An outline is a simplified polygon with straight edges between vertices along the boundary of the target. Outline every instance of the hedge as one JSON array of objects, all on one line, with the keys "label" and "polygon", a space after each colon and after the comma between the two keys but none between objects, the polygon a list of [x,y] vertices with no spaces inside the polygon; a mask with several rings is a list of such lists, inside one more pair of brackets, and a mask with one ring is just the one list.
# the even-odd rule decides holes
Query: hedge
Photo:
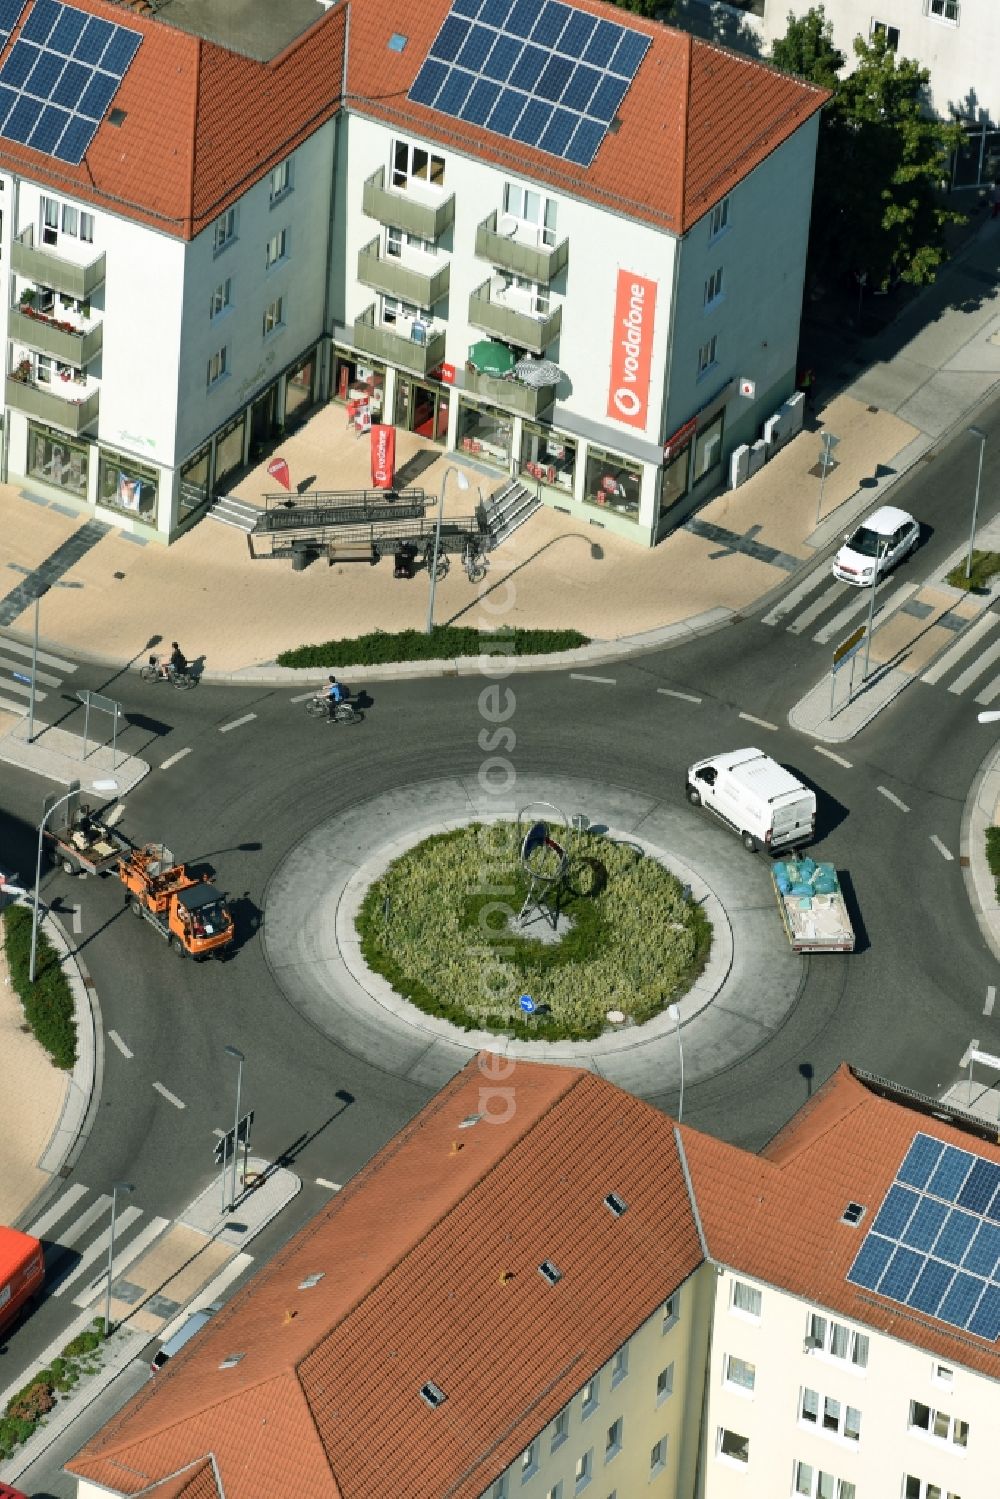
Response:
[{"label": "hedge", "polygon": [[994,877],[996,896],[1000,901],[1000,827],[992,826],[986,830],[986,856],[991,873]]},{"label": "hedge", "polygon": [[576,630],[506,629],[489,632],[468,628],[437,626],[430,634],[412,629],[398,632],[375,631],[358,637],[330,641],[317,645],[304,645],[278,654],[277,664],[284,667],[340,667],[384,664],[420,660],[446,660],[483,655],[528,655],[561,652],[576,649],[590,643],[588,638]]},{"label": "hedge", "polygon": [[57,1405],[57,1393],[68,1394],[83,1374],[96,1372],[97,1366],[92,1357],[103,1341],[103,1318],[93,1318],[93,1331],[87,1331],[74,1338],[48,1366],[36,1372],[25,1386],[9,1399],[0,1418],[0,1459],[7,1459],[18,1445],[28,1440],[45,1417]]},{"label": "hedge", "polygon": [[58,956],[40,927],[37,936],[35,984],[29,981],[32,911],[27,906],[13,905],[3,912],[5,948],[12,984],[22,1004],[27,1022],[39,1042],[49,1053],[55,1066],[64,1070],[72,1070],[77,1057],[77,1040],[73,997],[68,980],[60,964]]}]

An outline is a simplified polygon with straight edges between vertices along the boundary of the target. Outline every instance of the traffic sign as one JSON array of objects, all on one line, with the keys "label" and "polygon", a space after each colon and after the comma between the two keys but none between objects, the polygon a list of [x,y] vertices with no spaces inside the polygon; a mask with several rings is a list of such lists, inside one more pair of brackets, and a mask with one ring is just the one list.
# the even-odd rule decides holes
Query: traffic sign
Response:
[{"label": "traffic sign", "polygon": [[[235,1129],[230,1129],[227,1133],[216,1140],[214,1151],[215,1162],[220,1165],[232,1157]],[[238,1134],[238,1143],[249,1145],[250,1133],[254,1118],[254,1113],[252,1109],[240,1119]]]},{"label": "traffic sign", "polygon": [[520,1008],[524,1013],[529,1014],[533,1013],[536,1008],[536,1004],[530,995],[526,994],[522,994],[519,999],[519,1004]]},{"label": "traffic sign", "polygon": [[866,625],[859,625],[852,634],[835,647],[833,658],[833,663],[835,667],[858,648],[866,633]]},{"label": "traffic sign", "polygon": [[12,675],[15,681],[19,682],[25,685],[31,685],[32,679],[31,675],[15,671]]}]

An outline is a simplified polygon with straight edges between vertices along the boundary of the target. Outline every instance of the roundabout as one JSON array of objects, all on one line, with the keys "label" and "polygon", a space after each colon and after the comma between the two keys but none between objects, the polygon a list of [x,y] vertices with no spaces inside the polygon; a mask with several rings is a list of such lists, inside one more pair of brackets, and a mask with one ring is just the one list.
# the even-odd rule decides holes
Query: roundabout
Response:
[{"label": "roundabout", "polygon": [[[672,892],[679,912],[685,886],[700,929],[711,927],[711,944],[703,967],[695,960],[690,981],[672,985],[665,962],[656,1006],[647,1004],[631,1023],[629,994],[610,986],[600,1010],[604,1022],[590,1038],[530,1039],[530,1020],[506,1026],[518,997],[517,968],[505,990],[503,1016],[496,999],[483,1006],[497,1028],[477,1027],[470,1016],[461,1027],[410,1002],[366,961],[356,922],[368,901],[368,925],[377,927],[387,871],[431,838],[516,821],[517,810],[484,792],[475,777],[457,777],[412,784],[358,804],[312,830],[278,865],[265,894],[264,948],[270,974],[290,1005],[333,1040],[406,1080],[437,1088],[484,1047],[517,1057],[589,1067],[638,1095],[655,1096],[679,1084],[678,1036],[663,1004],[677,1000],[688,1079],[706,1080],[768,1042],[796,1006],[803,975],[802,963],[783,946],[766,866],[735,848],[714,828],[682,809],[627,789],[582,778],[532,775],[518,778],[518,801],[553,800],[587,823],[586,848],[603,848],[604,861],[616,867],[647,866],[656,894]],[[442,957],[441,968],[464,962],[461,948]],[[544,967],[541,988],[533,1000],[546,1005]],[[469,932],[469,948],[490,946]],[[648,960],[656,967],[655,925]],[[606,1020],[608,1011],[625,1015],[624,1024]]]}]

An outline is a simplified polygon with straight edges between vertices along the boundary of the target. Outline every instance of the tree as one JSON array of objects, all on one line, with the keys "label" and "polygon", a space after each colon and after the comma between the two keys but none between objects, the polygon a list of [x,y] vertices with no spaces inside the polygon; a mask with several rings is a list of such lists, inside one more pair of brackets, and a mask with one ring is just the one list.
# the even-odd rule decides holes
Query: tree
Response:
[{"label": "tree", "polygon": [[799,19],[789,12],[787,29],[784,37],[775,40],[772,47],[772,61],[782,71],[800,76],[823,88],[835,90],[840,70],[845,66],[846,58],[833,42],[832,23],[827,19],[822,3],[818,8],[812,8]]}]

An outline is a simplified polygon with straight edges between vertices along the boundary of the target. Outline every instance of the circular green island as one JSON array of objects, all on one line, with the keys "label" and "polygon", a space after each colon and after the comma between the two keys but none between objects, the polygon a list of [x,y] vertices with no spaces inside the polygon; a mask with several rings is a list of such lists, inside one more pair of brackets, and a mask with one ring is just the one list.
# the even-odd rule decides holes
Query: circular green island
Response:
[{"label": "circular green island", "polygon": [[[397,859],[367,890],[356,920],[364,961],[421,1011],[467,1029],[483,1029],[535,1040],[589,1040],[607,1029],[609,1012],[618,1011],[636,1025],[648,1020],[684,994],[705,967],[712,941],[711,923],[680,880],[634,844],[593,833],[564,830],[555,833],[567,856],[562,877],[546,887],[535,886],[545,910],[530,909],[523,925],[516,920],[529,893],[529,878],[521,866],[518,828],[509,822],[470,825],[426,838]],[[538,1009],[527,1017],[518,1004],[521,994],[530,995]],[[545,850],[546,873],[557,874],[560,860]]]}]

